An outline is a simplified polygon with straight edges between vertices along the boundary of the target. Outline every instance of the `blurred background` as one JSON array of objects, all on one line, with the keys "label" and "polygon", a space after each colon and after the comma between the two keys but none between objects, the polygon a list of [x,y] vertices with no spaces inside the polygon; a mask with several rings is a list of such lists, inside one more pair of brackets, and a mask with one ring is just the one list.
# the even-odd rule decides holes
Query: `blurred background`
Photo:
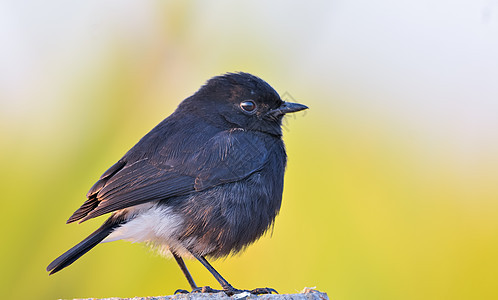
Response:
[{"label": "blurred background", "polygon": [[[84,202],[86,193],[100,175],[161,120],[170,114],[181,100],[192,94],[210,77],[232,71],[248,71],[268,81],[283,96],[308,105],[310,110],[287,117],[284,132],[289,158],[282,209],[272,231],[240,255],[212,263],[237,288],[273,287],[281,293],[293,293],[309,286],[328,293],[330,299],[498,299],[498,0],[418,1],[381,0],[289,1],[57,1],[1,1],[0,6],[0,164],[2,244],[0,248],[0,289],[2,299],[43,299],[166,295],[189,286],[174,261],[164,259],[142,245],[119,242],[100,245],[65,270],[49,277],[44,269],[50,261],[91,233],[103,221],[102,217],[79,225],[65,225],[66,219]],[[197,261],[186,261],[198,285],[219,286]]]}]

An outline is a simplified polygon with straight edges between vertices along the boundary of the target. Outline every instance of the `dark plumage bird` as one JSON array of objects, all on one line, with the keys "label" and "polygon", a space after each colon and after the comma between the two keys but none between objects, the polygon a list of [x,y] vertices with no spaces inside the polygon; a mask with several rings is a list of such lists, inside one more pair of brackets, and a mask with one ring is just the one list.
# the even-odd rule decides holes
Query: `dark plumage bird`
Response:
[{"label": "dark plumage bird", "polygon": [[[193,95],[181,102],[176,111],[160,123],[147,134],[116,163],[107,170],[87,193],[87,199],[79,209],[74,212],[67,222],[84,221],[109,213],[110,217],[94,233],[50,263],[46,270],[53,274],[68,266],[99,243],[124,239],[136,242],[145,242],[173,255],[194,291],[215,291],[207,287],[198,288],[184,264],[182,257],[195,257],[212,273],[227,294],[231,295],[240,291],[232,287],[208,262],[205,257],[219,258],[238,252],[256,240],[272,225],[281,205],[286,157],[282,136],[282,119],[285,114],[306,109],[304,105],[282,101],[279,95],[269,84],[257,77],[247,73],[230,73],[212,78]],[[254,293],[272,293],[273,289],[261,288],[250,291]]]}]

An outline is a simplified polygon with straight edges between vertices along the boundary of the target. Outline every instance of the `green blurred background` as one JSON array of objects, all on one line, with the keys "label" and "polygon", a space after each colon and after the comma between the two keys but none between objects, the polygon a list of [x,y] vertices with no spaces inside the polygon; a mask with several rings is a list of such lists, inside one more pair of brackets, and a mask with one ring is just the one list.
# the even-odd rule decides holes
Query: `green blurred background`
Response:
[{"label": "green blurred background", "polygon": [[[65,221],[82,202],[89,187],[142,136],[173,111],[180,101],[197,90],[209,77],[231,71],[247,71],[264,78],[281,94],[310,106],[310,110],[286,118],[284,133],[289,159],[282,209],[273,231],[238,256],[214,262],[214,266],[237,288],[270,286],[285,294],[314,286],[334,299],[498,299],[498,1],[453,1],[283,1],[58,1],[2,1],[0,5],[0,61],[1,205],[0,290],[2,299],[54,299],[59,298],[163,295],[188,286],[174,260],[165,260],[141,245],[119,242],[100,245],[64,271],[49,277],[45,271],[46,264],[97,228],[103,219],[65,226]],[[218,286],[209,273],[196,261],[187,262],[198,284]]]}]

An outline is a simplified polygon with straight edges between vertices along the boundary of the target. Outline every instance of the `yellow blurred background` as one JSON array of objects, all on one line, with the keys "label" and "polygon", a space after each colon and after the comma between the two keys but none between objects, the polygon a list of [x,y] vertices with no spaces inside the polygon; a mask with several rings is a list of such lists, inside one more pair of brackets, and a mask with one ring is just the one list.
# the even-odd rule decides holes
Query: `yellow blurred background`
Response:
[{"label": "yellow blurred background", "polygon": [[[378,1],[356,0],[275,2],[251,1],[3,1],[0,5],[0,66],[1,201],[0,293],[1,299],[48,299],[90,297],[123,297],[164,295],[189,286],[174,261],[161,258],[142,245],[119,242],[100,245],[62,272],[49,277],[44,269],[49,262],[98,227],[103,219],[65,226],[66,219],[84,202],[86,193],[99,176],[154,126],[173,111],[180,101],[197,90],[209,77],[232,71],[250,72],[269,82],[280,94],[310,106],[309,110],[286,118],[284,133],[289,158],[282,209],[273,231],[239,255],[212,263],[237,288],[273,287],[281,293],[292,293],[313,285],[333,299],[498,299],[498,1]],[[198,285],[218,286],[210,274],[196,261],[186,261]]]}]

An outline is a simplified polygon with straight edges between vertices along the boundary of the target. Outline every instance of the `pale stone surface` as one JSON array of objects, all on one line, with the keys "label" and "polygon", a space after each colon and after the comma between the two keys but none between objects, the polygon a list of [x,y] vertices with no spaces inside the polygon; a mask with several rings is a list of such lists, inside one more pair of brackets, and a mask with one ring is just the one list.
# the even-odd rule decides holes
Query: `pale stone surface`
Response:
[{"label": "pale stone surface", "polygon": [[222,292],[213,294],[204,293],[182,294],[159,296],[124,298],[105,298],[99,299],[95,298],[79,299],[73,299],[76,300],[329,300],[327,294],[307,288],[305,288],[302,293],[294,294],[284,294],[252,295],[248,293],[237,294],[231,297]]}]

